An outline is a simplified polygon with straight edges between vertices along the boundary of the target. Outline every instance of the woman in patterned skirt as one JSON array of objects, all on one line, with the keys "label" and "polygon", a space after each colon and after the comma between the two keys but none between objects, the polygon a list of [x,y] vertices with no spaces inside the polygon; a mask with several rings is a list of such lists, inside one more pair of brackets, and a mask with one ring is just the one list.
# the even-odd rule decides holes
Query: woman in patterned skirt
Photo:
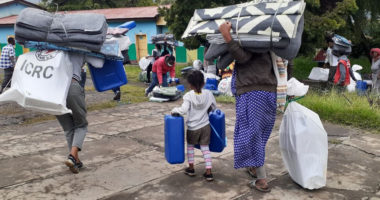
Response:
[{"label": "woman in patterned skirt", "polygon": [[236,41],[232,40],[230,32],[231,28],[231,23],[227,22],[219,26],[219,29],[229,47],[229,53],[235,58],[235,67],[232,79],[232,90],[236,97],[236,121],[234,135],[234,168],[247,168],[249,172],[255,179],[249,183],[249,186],[263,192],[269,192],[270,190],[266,180],[266,174],[264,166],[265,156],[265,148],[275,122],[276,108],[276,100],[277,96],[276,92],[277,84],[277,80],[273,70],[271,56],[269,52],[261,53],[254,53],[244,50]]}]

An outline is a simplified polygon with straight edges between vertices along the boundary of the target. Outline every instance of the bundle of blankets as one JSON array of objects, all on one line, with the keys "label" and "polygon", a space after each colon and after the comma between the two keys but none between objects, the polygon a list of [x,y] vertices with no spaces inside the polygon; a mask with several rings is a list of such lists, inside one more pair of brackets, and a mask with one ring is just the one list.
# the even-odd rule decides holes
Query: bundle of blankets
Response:
[{"label": "bundle of blankets", "polygon": [[159,35],[155,35],[151,37],[152,43],[155,44],[164,44],[175,45],[176,47],[177,43],[176,40],[174,38],[173,34],[157,34]]},{"label": "bundle of blankets", "polygon": [[239,42],[242,47],[252,52],[259,53],[270,51],[274,52],[278,56],[285,59],[293,59],[298,53],[301,44],[302,34],[304,27],[304,12],[306,5],[303,0],[298,1],[284,0],[258,0],[247,3],[209,9],[199,9],[195,10],[194,14],[189,23],[182,37],[185,38],[197,35],[207,34],[206,38],[210,44],[205,56],[205,60],[213,60],[218,59],[217,66],[220,69],[224,69],[233,61],[233,57],[228,52],[228,47],[219,31],[219,25],[227,21],[231,22],[232,26],[232,38]]},{"label": "bundle of blankets", "polygon": [[108,26],[104,15],[91,13],[65,14],[54,14],[41,10],[33,8],[26,8],[21,11],[16,21],[15,28],[15,36],[18,43],[23,44],[27,41],[45,42],[60,46],[76,47],[98,52],[100,51],[106,39],[107,30]]}]

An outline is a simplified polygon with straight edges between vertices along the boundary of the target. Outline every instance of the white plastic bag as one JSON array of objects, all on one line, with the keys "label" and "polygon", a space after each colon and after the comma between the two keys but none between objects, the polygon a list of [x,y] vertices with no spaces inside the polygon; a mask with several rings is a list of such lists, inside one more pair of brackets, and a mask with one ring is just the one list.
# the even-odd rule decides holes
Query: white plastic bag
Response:
[{"label": "white plastic bag", "polygon": [[193,63],[193,68],[197,70],[201,70],[202,68],[202,62],[199,60],[195,60]]},{"label": "white plastic bag", "polygon": [[63,51],[51,51],[45,50],[43,51],[34,51],[21,55],[18,59],[14,71],[11,84],[11,88],[1,95],[0,96],[0,102],[15,102],[24,108],[54,115],[61,115],[72,111],[66,108],[66,101],[67,95],[73,74],[73,67],[68,57],[68,53]]},{"label": "white plastic bag", "polygon": [[142,71],[145,71],[151,62],[150,60],[144,57],[142,57],[139,62],[139,66]]},{"label": "white plastic bag", "polygon": [[[361,70],[363,67],[359,65],[355,64],[352,66],[352,70],[354,75],[357,81],[358,80],[362,80],[362,78],[360,74],[361,73],[355,72]],[[354,92],[356,89],[356,83],[352,78],[351,76],[350,78],[350,83],[347,87],[347,91],[350,92]]]},{"label": "white plastic bag", "polygon": [[326,186],[327,161],[328,157],[328,141],[327,134],[317,114],[309,109],[295,102],[290,102],[286,110],[280,127],[280,138],[279,142],[283,160],[291,178],[298,184],[307,189],[317,189]]},{"label": "white plastic bag", "polygon": [[309,86],[307,85],[305,85],[297,80],[298,79],[292,78],[287,82],[287,95],[290,96],[304,96],[308,92]]},{"label": "white plastic bag", "polygon": [[313,67],[312,71],[310,73],[308,78],[311,80],[323,81],[327,81],[328,79],[329,69],[326,69],[318,67]]},{"label": "white plastic bag", "polygon": [[201,70],[202,74],[203,72],[204,78],[205,83],[207,80],[208,79],[213,79],[220,80],[220,77],[214,74],[206,73],[202,71]]},{"label": "white plastic bag", "polygon": [[217,71],[217,69],[216,65],[209,65],[207,68],[207,73],[210,74],[216,75]]},{"label": "white plastic bag", "polygon": [[218,91],[222,94],[228,95],[229,96],[233,96],[231,89],[231,79],[232,79],[231,77],[227,77],[227,78],[222,79],[218,85]]}]

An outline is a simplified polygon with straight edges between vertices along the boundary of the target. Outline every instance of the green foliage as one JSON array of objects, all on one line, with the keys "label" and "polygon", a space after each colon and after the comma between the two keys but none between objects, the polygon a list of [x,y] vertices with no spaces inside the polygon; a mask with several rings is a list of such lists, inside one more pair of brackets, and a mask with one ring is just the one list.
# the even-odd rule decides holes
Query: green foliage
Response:
[{"label": "green foliage", "polygon": [[155,5],[152,0],[42,0],[41,5],[46,8],[50,11],[55,11],[58,5],[58,11],[77,10],[100,9],[105,8],[129,7],[146,6],[150,6]]},{"label": "green foliage", "polygon": [[175,3],[175,0],[156,0],[155,2],[159,5],[167,5]]},{"label": "green foliage", "polygon": [[299,80],[303,80],[307,79],[312,69],[312,68],[317,66],[317,63],[313,61],[313,58],[311,57],[298,57],[292,61],[294,62],[293,77],[294,77]]},{"label": "green foliage", "polygon": [[359,58],[350,58],[351,65],[357,64],[363,67],[363,69],[358,72],[363,75],[366,74],[370,74],[371,72],[371,64],[367,58],[363,56]]},{"label": "green foliage", "polygon": [[380,124],[378,123],[380,120],[380,107],[376,106],[370,107],[365,96],[359,96],[355,93],[343,93],[352,103],[351,105],[346,98],[341,94],[334,91],[324,94],[310,90],[304,99],[299,100],[299,103],[314,111],[319,115],[321,119],[329,121],[335,123],[349,125],[366,129],[370,129],[380,131]]},{"label": "green foliage", "polygon": [[[317,67],[317,63],[313,61],[313,58],[311,57],[300,56],[294,59],[294,63],[293,76],[294,77],[299,80],[303,80],[307,79],[313,67]],[[371,65],[367,58],[363,56],[364,57],[356,58],[349,58],[351,63],[351,65],[357,64],[363,67],[363,70],[359,71],[358,72],[362,75],[371,73],[371,68],[370,70]]]},{"label": "green foliage", "polygon": [[324,37],[326,32],[331,31],[341,35],[352,41],[353,45],[354,43],[352,57],[359,57],[363,55],[369,56],[369,49],[376,46],[380,46],[380,40],[378,36],[380,33],[380,23],[379,19],[380,13],[380,1],[376,0],[306,0],[307,4],[305,15],[305,29],[303,37],[303,43],[300,52],[305,55],[309,55],[313,53],[313,49],[322,47],[326,47]]},{"label": "green foliage", "polygon": [[170,8],[164,8],[160,9],[160,14],[162,14],[167,22],[169,29],[174,35],[176,40],[183,41],[186,48],[191,49],[195,49],[199,47],[202,42],[202,38],[191,38],[184,40],[180,39],[194,13],[195,9],[210,8],[229,5],[250,1],[248,0],[215,0],[211,1],[199,0],[183,0],[181,1],[176,1],[172,4]]},{"label": "green foliage", "polygon": [[315,52],[314,49],[326,46],[324,38],[326,33],[332,31],[340,34],[348,38],[344,31],[347,25],[347,21],[349,18],[349,16],[358,10],[355,0],[344,0],[340,2],[336,0],[332,1],[306,0],[307,4],[305,14],[305,25],[301,48],[300,52],[305,55],[311,55]]}]

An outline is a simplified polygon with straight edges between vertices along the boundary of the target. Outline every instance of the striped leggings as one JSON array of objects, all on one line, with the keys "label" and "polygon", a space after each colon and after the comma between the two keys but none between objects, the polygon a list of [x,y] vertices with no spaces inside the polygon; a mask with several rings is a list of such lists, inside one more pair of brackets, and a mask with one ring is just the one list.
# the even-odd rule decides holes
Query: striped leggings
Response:
[{"label": "striped leggings", "polygon": [[[201,150],[203,154],[204,159],[206,164],[205,165],[206,169],[211,169],[212,167],[212,162],[210,150],[208,145],[200,145]],[[194,164],[194,145],[190,144],[187,144],[187,151],[188,163],[190,164]]]}]

